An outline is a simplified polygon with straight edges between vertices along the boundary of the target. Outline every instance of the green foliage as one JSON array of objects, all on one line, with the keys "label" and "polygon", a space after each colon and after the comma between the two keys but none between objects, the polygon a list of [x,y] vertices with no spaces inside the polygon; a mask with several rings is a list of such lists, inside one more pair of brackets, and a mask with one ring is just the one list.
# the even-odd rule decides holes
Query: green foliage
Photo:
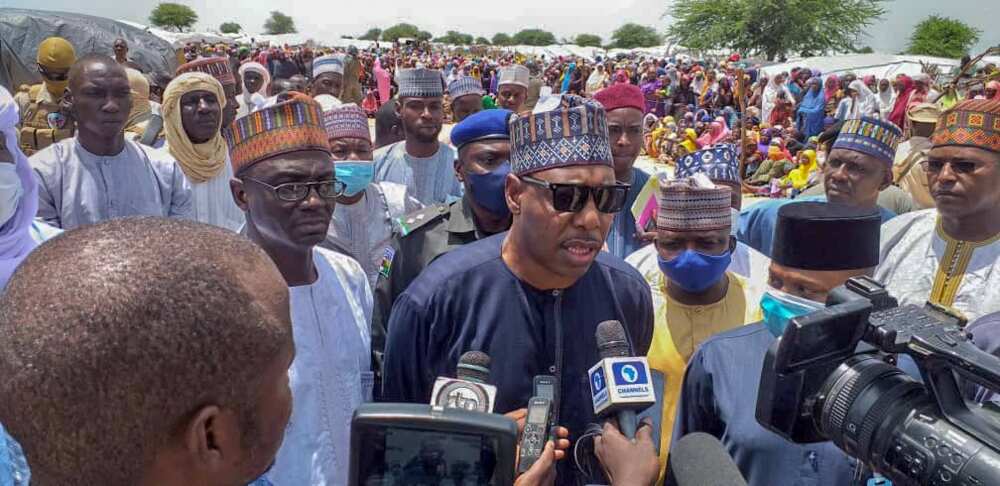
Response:
[{"label": "green foliage", "polygon": [[861,54],[870,54],[874,53],[874,49],[869,46],[865,46],[855,50],[854,52]]},{"label": "green foliage", "polygon": [[279,11],[272,11],[270,17],[264,24],[265,33],[272,35],[292,33],[296,33],[297,31],[294,21],[291,17],[284,14]]},{"label": "green foliage", "polygon": [[497,33],[492,37],[491,44],[497,46],[508,46],[513,45],[513,40],[510,35],[503,33]]},{"label": "green foliage", "polygon": [[359,37],[360,40],[377,41],[382,33],[382,29],[375,27],[369,29],[366,33]]},{"label": "green foliage", "polygon": [[242,31],[241,25],[235,22],[225,22],[220,25],[219,30],[221,33],[228,34],[237,34]]},{"label": "green foliage", "polygon": [[185,5],[174,3],[159,3],[151,12],[149,19],[152,25],[166,29],[172,28],[179,32],[181,32],[194,25],[199,16],[189,7]]},{"label": "green foliage", "polygon": [[426,31],[419,31],[416,36],[416,38],[420,41],[429,41],[431,40],[433,36],[430,32]]},{"label": "green foliage", "polygon": [[474,44],[479,45],[490,45],[490,41],[486,38],[481,36],[480,37],[476,37],[474,41]]},{"label": "green foliage", "polygon": [[600,47],[602,43],[602,39],[598,36],[593,34],[580,34],[576,36],[573,42],[575,45],[583,47]]},{"label": "green foliage", "polygon": [[448,30],[445,35],[434,39],[435,42],[457,45],[468,45],[473,43],[474,39],[472,35],[462,33],[452,30]]},{"label": "green foliage", "polygon": [[535,29],[524,29],[515,34],[512,39],[513,44],[518,45],[543,46],[551,45],[556,43],[556,37],[550,32],[539,29]]},{"label": "green foliage", "polygon": [[404,23],[400,23],[385,29],[382,33],[382,39],[390,42],[394,42],[401,38],[417,38],[421,32],[419,28],[412,24]]},{"label": "green foliage", "polygon": [[981,31],[958,20],[939,16],[933,15],[918,23],[910,39],[908,53],[912,54],[954,58],[960,58],[968,53],[969,48],[978,41]]},{"label": "green foliage", "polygon": [[640,47],[652,47],[662,44],[662,37],[652,27],[640,25],[633,23],[626,23],[620,27],[612,34],[611,45],[613,47],[626,49]]},{"label": "green foliage", "polygon": [[685,47],[698,50],[727,49],[755,56],[763,56],[771,60],[793,53],[812,55],[830,51],[850,51],[866,28],[886,12],[882,5],[888,0],[782,0],[676,0],[665,15],[673,18],[667,33],[668,39]]}]

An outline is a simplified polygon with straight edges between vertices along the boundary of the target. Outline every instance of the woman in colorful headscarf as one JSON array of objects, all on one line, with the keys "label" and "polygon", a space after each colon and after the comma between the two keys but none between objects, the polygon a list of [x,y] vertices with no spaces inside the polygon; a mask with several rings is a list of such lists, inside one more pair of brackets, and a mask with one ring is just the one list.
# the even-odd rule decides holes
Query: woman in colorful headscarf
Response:
[{"label": "woman in colorful headscarf", "polygon": [[789,102],[792,100],[792,96],[785,85],[785,73],[778,73],[772,79],[764,90],[762,100],[762,120],[767,121],[771,121],[771,114],[778,102],[778,97],[779,93],[785,93],[785,100]]},{"label": "woman in colorful headscarf", "polygon": [[568,93],[570,89],[570,85],[573,79],[573,74],[576,69],[576,62],[570,62],[565,71],[561,82],[561,93]]},{"label": "woman in colorful headscarf", "polygon": [[696,131],[692,128],[686,128],[684,131],[684,139],[680,142],[680,146],[687,151],[684,153],[692,153],[698,150],[697,139],[697,135]]},{"label": "woman in colorful headscarf", "polygon": [[984,94],[985,98],[996,101],[1000,101],[1000,81],[994,80],[987,83],[985,87]]},{"label": "woman in colorful headscarf", "polygon": [[629,78],[627,73],[625,69],[618,69],[614,77],[614,84],[629,84]]},{"label": "woman in colorful headscarf", "polygon": [[850,119],[859,118],[863,116],[873,116],[875,109],[875,99],[874,95],[861,80],[854,79],[850,84],[847,91],[847,95],[840,103],[835,118],[840,121]]},{"label": "woman in colorful headscarf", "polygon": [[[373,70],[373,74],[376,80],[378,96],[378,102],[379,106],[387,102],[391,97],[391,77],[389,73],[382,65],[382,59],[380,58],[375,60]],[[478,67],[474,67],[472,72],[477,72]]]},{"label": "woman in colorful headscarf", "polygon": [[609,77],[606,71],[603,63],[599,63],[589,76],[586,82],[586,94],[589,96],[594,96],[592,95],[606,86]]},{"label": "woman in colorful headscarf", "polygon": [[827,114],[831,115],[835,114],[839,103],[842,97],[840,81],[839,77],[834,74],[830,74],[824,82],[824,90],[825,110]]},{"label": "woman in colorful headscarf", "polygon": [[805,95],[797,110],[796,121],[796,126],[797,130],[808,138],[819,134],[823,132],[823,120],[825,116],[825,99],[819,78],[810,78],[807,82]]},{"label": "woman in colorful headscarf", "polygon": [[699,148],[704,149],[716,144],[721,143],[728,139],[732,132],[727,127],[724,119],[720,117],[710,123],[709,128],[704,134],[696,140],[696,142]]},{"label": "woman in colorful headscarf", "polygon": [[878,91],[877,96],[879,118],[886,120],[888,119],[894,107],[896,98],[896,93],[888,79],[881,79],[878,83]]},{"label": "woman in colorful headscarf", "polygon": [[786,177],[782,180],[782,185],[793,189],[793,197],[806,188],[808,186],[810,175],[818,170],[817,157],[815,150],[807,149],[798,153],[798,166],[790,171]]},{"label": "woman in colorful headscarf", "polygon": [[889,121],[900,127],[905,125],[907,107],[909,106],[910,99],[915,89],[914,84],[911,78],[905,75],[900,75],[897,79],[897,94],[895,104],[889,116]]}]

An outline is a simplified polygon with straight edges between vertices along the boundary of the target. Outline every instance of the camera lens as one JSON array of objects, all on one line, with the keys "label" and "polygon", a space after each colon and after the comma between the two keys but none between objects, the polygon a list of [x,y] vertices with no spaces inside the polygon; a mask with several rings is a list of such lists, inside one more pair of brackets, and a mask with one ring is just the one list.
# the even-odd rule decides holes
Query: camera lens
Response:
[{"label": "camera lens", "polygon": [[819,393],[814,416],[818,418],[817,427],[838,446],[855,457],[871,457],[873,443],[877,429],[904,420],[914,406],[914,400],[930,401],[922,386],[897,368],[886,363],[877,357],[869,354],[852,357],[844,363],[827,379]]}]

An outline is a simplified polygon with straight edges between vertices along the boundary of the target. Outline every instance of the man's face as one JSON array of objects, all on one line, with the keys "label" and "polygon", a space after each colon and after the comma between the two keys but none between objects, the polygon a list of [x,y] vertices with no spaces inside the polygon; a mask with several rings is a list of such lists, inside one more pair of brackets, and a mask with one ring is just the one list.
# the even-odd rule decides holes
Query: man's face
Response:
[{"label": "man's face", "polygon": [[642,111],[635,108],[618,108],[607,113],[607,122],[615,173],[620,177],[629,173],[643,146]]},{"label": "man's face", "polygon": [[335,200],[321,197],[313,186],[304,200],[294,202],[280,199],[274,190],[262,184],[273,186],[290,183],[304,183],[334,180],[334,165],[329,154],[319,151],[299,151],[260,162],[244,171],[242,175],[231,183],[236,203],[246,212],[248,223],[253,225],[259,235],[277,246],[301,250],[311,248],[324,240],[335,206]]},{"label": "man's face", "polygon": [[180,102],[182,125],[190,141],[195,144],[206,143],[219,133],[222,111],[217,98],[213,93],[203,90],[197,90],[182,95]]},{"label": "man's face", "polygon": [[978,214],[987,214],[1000,205],[1000,154],[986,150],[972,147],[945,146],[934,148],[929,152],[925,167],[931,192],[939,212],[946,217],[958,218]]},{"label": "man's face", "polygon": [[236,117],[238,109],[237,93],[236,86],[231,84],[224,84],[223,87],[226,98],[226,106],[222,110],[222,122],[220,130],[224,130],[232,124]]},{"label": "man's face", "polygon": [[455,123],[457,123],[465,119],[466,117],[482,110],[482,98],[478,95],[472,94],[459,97],[452,102],[452,110]]},{"label": "man's face", "polygon": [[[294,357],[294,344],[288,343],[262,374],[254,405],[256,409],[253,415],[256,419],[254,441],[253,445],[247,453],[243,464],[245,472],[241,477],[239,484],[247,484],[263,475],[273,464],[277,453],[282,443],[291,414],[293,401],[288,378],[288,372]],[[286,307],[289,300],[285,297]]]},{"label": "man's face", "polygon": [[311,95],[314,97],[323,94],[327,94],[339,99],[341,95],[343,82],[343,76],[338,73],[329,72],[319,75],[313,82],[311,88]]},{"label": "man's face", "polygon": [[688,250],[694,251],[704,255],[719,256],[724,254],[735,247],[735,240],[730,234],[730,227],[725,229],[706,231],[674,231],[662,229],[657,229],[657,234],[655,242],[657,252],[663,260],[672,260]]},{"label": "man's face", "polygon": [[498,101],[501,108],[507,109],[515,112],[519,112],[527,97],[527,90],[524,86],[509,84],[504,84],[498,88]]},{"label": "man's face", "polygon": [[373,161],[373,147],[371,142],[365,139],[357,138],[338,138],[330,140],[331,148],[331,153],[334,161],[344,161],[348,160],[357,161]]},{"label": "man's face", "polygon": [[[601,249],[615,214],[598,212],[592,195],[580,212],[561,212],[554,209],[552,190],[510,176],[517,187],[513,187],[511,178],[507,181],[508,206],[518,208],[514,223],[525,229],[531,236],[525,249],[532,260],[552,274],[575,281],[587,271]],[[531,177],[551,183],[569,184],[596,187],[616,184],[613,168],[605,166],[576,166],[551,169],[535,173]]]},{"label": "man's face", "polygon": [[292,76],[289,80],[292,86],[292,90],[302,93],[306,93],[308,88],[308,81],[306,77],[300,74],[297,74]]},{"label": "man's face", "polygon": [[464,184],[466,194],[472,194],[467,174],[483,174],[494,171],[503,163],[509,163],[510,153],[510,140],[497,140],[486,140],[470,143],[462,147],[458,153],[459,160],[456,166],[456,177]]},{"label": "man's face", "polygon": [[871,156],[851,150],[841,149],[834,149],[829,154],[823,173],[825,187],[828,201],[851,205],[857,207],[875,207],[879,192],[891,183],[891,172],[885,163]]},{"label": "man's face", "polygon": [[128,46],[125,40],[119,39],[114,42],[113,49],[116,58],[122,59],[126,58],[128,51]]},{"label": "man's face", "polygon": [[407,139],[413,138],[422,143],[432,143],[436,141],[442,127],[444,113],[442,98],[437,97],[433,98],[403,98],[398,107],[398,114],[403,126]]},{"label": "man's face", "polygon": [[258,72],[251,70],[246,70],[243,75],[243,82],[247,93],[257,93],[263,85],[264,81],[264,77]]},{"label": "man's face", "polygon": [[278,78],[273,80],[270,86],[270,91],[269,95],[274,96],[279,94],[285,92],[293,90],[293,86],[289,79]]},{"label": "man's face", "polygon": [[769,268],[769,277],[768,284],[773,288],[792,295],[821,303],[825,303],[829,292],[838,286],[842,285],[850,278],[867,274],[865,269],[828,271],[808,270],[787,267],[772,261]]},{"label": "man's face", "polygon": [[131,107],[130,87],[124,69],[117,64],[111,65],[101,61],[94,61],[84,68],[77,79],[73,80],[69,85],[73,114],[80,128],[104,138],[111,138],[122,133]]}]

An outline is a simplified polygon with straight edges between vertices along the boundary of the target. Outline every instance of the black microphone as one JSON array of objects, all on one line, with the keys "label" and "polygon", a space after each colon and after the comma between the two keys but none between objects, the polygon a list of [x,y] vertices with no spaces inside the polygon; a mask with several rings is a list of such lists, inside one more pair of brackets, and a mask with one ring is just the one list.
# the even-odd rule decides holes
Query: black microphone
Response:
[{"label": "black microphone", "polygon": [[617,414],[619,428],[628,439],[634,439],[638,424],[637,413],[656,403],[648,363],[645,357],[634,357],[623,326],[618,320],[603,321],[597,326],[596,337],[600,361],[589,370],[590,383],[595,414],[601,417]]},{"label": "black microphone", "polygon": [[720,441],[712,435],[700,432],[695,432],[682,437],[670,450],[669,460],[670,470],[674,483],[679,486],[747,486],[747,483]]},{"label": "black microphone", "polygon": [[490,372],[490,358],[487,354],[480,351],[469,351],[462,355],[456,369],[456,378],[444,377],[438,377],[435,382],[431,397],[431,405],[492,413],[494,407],[496,394],[496,387],[488,384]]}]

